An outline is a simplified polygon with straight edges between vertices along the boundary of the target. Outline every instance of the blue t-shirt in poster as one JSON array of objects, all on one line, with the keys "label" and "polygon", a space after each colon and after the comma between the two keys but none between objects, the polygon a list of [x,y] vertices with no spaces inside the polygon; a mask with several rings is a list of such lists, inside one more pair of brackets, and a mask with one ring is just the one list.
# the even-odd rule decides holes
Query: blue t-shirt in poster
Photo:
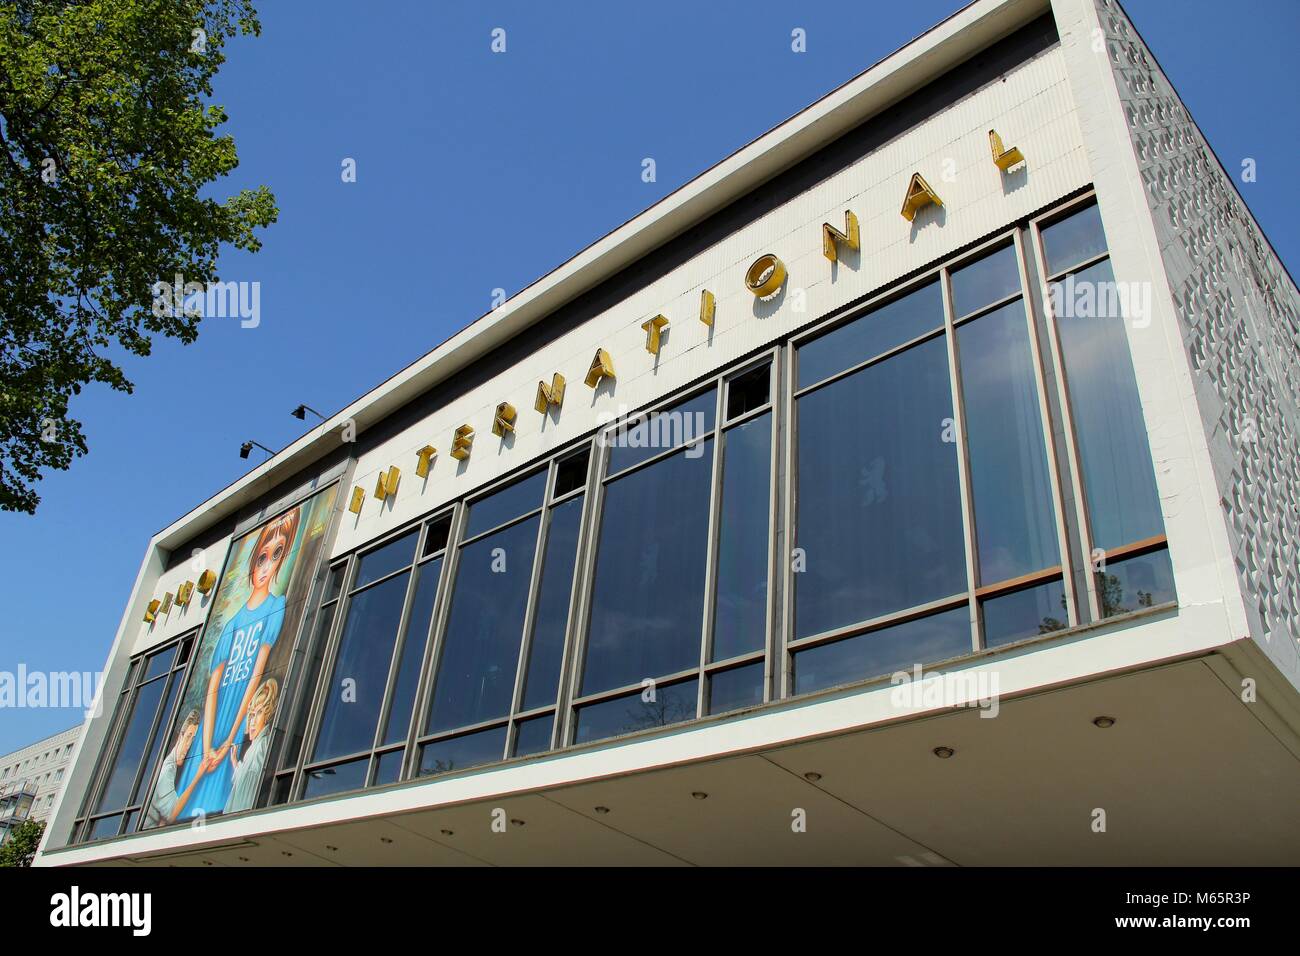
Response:
[{"label": "blue t-shirt in poster", "polygon": [[[255,609],[243,607],[228,621],[221,634],[211,659],[208,680],[224,666],[218,687],[211,739],[213,748],[220,748],[228,738],[252,677],[261,647],[274,647],[283,624],[285,603],[284,596],[271,595]],[[224,812],[230,795],[232,770],[228,756],[202,778],[177,819],[188,819],[200,812],[209,815]],[[205,714],[177,791],[182,793],[193,779],[203,758],[202,747],[207,735]],[[246,730],[241,726],[231,743],[238,747]]]}]

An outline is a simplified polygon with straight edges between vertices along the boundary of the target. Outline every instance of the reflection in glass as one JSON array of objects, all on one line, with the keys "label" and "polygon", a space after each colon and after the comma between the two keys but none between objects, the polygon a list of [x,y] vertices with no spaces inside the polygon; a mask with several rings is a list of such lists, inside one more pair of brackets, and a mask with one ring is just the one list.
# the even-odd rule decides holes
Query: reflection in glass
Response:
[{"label": "reflection in glass", "polygon": [[991,584],[1060,564],[1039,401],[1023,302],[1018,300],[957,328],[961,376],[966,421],[981,584]]},{"label": "reflection in glass", "polygon": [[1157,551],[1107,563],[1104,570],[1096,574],[1099,597],[1103,618],[1130,612],[1177,600],[1168,550],[1163,549]]},{"label": "reflection in glass", "polygon": [[319,610],[315,623],[311,625],[313,636],[309,645],[310,655],[299,686],[305,690],[289,725],[285,746],[281,750],[278,766],[282,769],[296,767],[301,749],[311,702],[311,693],[316,688],[322,668],[330,631],[339,604],[331,604]]},{"label": "reflection in glass", "polygon": [[711,389],[659,412],[654,412],[630,428],[612,430],[605,439],[610,446],[608,474],[613,475],[669,449],[689,443],[713,429],[716,410],[716,389]]},{"label": "reflection in glass", "polygon": [[951,291],[954,317],[958,319],[996,301],[1020,291],[1020,280],[1014,245],[1008,245],[950,273]]},{"label": "reflection in glass", "polygon": [[1106,240],[1098,207],[1095,203],[1088,207],[1041,229],[1042,243],[1046,261],[1047,273],[1053,275],[1107,251]]},{"label": "reflection in glass", "polygon": [[167,692],[161,712],[161,716],[151,742],[143,773],[131,797],[130,803],[134,804],[142,801],[145,790],[150,786],[157,764],[180,690],[181,674],[177,673],[170,678]]},{"label": "reflection in glass", "polygon": [[395,782],[400,778],[404,749],[399,749],[381,754],[377,758],[377,767],[373,784],[377,786]]},{"label": "reflection in glass", "polygon": [[165,673],[172,667],[172,662],[178,647],[174,644],[167,648],[151,655],[147,659],[147,669],[143,679],[145,681]]},{"label": "reflection in glass", "polygon": [[966,591],[965,558],[947,355],[944,340],[938,337],[798,398],[798,446],[797,545],[802,551],[803,570],[795,574],[795,634],[802,638]]},{"label": "reflection in glass", "polygon": [[437,557],[419,566],[416,572],[417,580],[395,681],[392,702],[380,742],[381,746],[393,744],[406,739],[430,628],[443,557]]},{"label": "reflection in glass", "polygon": [[1057,309],[1057,326],[1082,469],[1094,548],[1111,549],[1165,533],[1147,434],[1142,413],[1123,317],[1115,303],[1115,284],[1108,259],[1052,285],[1052,300]]},{"label": "reflection in glass", "polygon": [[742,708],[761,704],[763,700],[764,665],[761,661],[757,663],[714,673],[709,677],[709,695],[708,714],[719,714]]},{"label": "reflection in glass", "polygon": [[550,745],[554,718],[554,714],[548,714],[543,716],[520,722],[517,727],[517,735],[515,747],[515,756],[524,756],[544,752],[550,749]]},{"label": "reflection in glass", "polygon": [[942,297],[939,284],[936,280],[800,346],[798,350],[798,388],[806,387],[943,326],[944,320]]},{"label": "reflection in glass", "polygon": [[122,819],[121,813],[93,821],[88,839],[92,841],[111,837],[117,835]]},{"label": "reflection in glass", "polygon": [[319,734],[311,758],[313,762],[369,750],[372,746],[385,690],[409,574],[404,572],[352,597],[334,665],[326,693],[326,701]]},{"label": "reflection in glass", "polygon": [[411,564],[414,558],[414,552],[418,531],[412,531],[362,556],[359,561],[356,577],[352,587],[357,589]]},{"label": "reflection in glass", "polygon": [[598,542],[585,667],[581,687],[585,695],[698,666],[705,591],[704,586],[713,443],[711,439],[607,484]]},{"label": "reflection in glass", "polygon": [[510,710],[530,584],[540,514],[483,537],[460,549],[451,604],[425,733],[465,726],[508,714]]},{"label": "reflection in glass", "polygon": [[525,678],[523,709],[528,710],[555,703],[564,646],[584,496],[577,496],[561,503],[551,510],[543,567]]},{"label": "reflection in glass", "polygon": [[964,605],[944,612],[853,637],[809,648],[794,654],[794,692],[802,694],[902,671],[909,671],[915,663],[923,664],[968,655],[972,650],[969,609]]},{"label": "reflection in glass", "polygon": [[455,771],[502,760],[505,749],[507,726],[501,726],[474,733],[427,743],[421,750],[420,775],[430,775]]},{"label": "reflection in glass", "polygon": [[112,770],[95,812],[124,807],[127,803],[145,750],[166,682],[161,679],[141,686],[138,690]]},{"label": "reflection in glass", "polygon": [[544,469],[472,503],[469,509],[469,516],[465,538],[467,539],[501,525],[524,514],[541,507],[548,473]]},{"label": "reflection in glass", "polygon": [[714,621],[712,661],[722,660],[765,647],[768,569],[771,453],[771,415],[763,415],[725,432],[720,526],[718,542],[717,593]]},{"label": "reflection in glass", "polygon": [[578,708],[577,715],[575,743],[584,743],[653,728],[667,726],[695,718],[697,713],[697,680],[693,679],[672,685],[655,687],[654,701],[643,700],[644,691]]},{"label": "reflection in glass", "polygon": [[369,756],[356,760],[323,768],[306,771],[303,794],[303,799],[307,799],[360,789],[366,786],[366,777],[369,765]]},{"label": "reflection in glass", "polygon": [[995,647],[1057,631],[1068,627],[1068,616],[1063,583],[1057,580],[1042,585],[1006,594],[986,600],[981,604],[984,624],[984,643],[986,647]]}]

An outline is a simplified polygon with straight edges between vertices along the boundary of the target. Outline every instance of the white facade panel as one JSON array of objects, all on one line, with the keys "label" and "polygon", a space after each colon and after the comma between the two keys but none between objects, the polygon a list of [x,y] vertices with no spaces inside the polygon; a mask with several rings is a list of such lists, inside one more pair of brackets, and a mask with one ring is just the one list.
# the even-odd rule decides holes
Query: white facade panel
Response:
[{"label": "white facade panel", "polygon": [[[653,402],[771,342],[1005,226],[1090,183],[1090,174],[1072,104],[1062,52],[1055,46],[943,110],[678,267],[496,377],[360,457],[352,483],[367,492],[360,515],[345,513],[332,554],[346,553],[507,474],[597,427]],[[786,289],[770,300],[760,302],[743,286],[744,273],[753,261],[767,252],[781,257],[790,272]],[[848,262],[830,263],[822,254],[822,222],[844,228],[844,209],[853,209],[861,224],[861,254]],[[944,202],[943,209],[925,209],[909,224],[899,211],[912,172],[921,172]],[[569,388],[558,419],[533,410],[537,383],[563,373]],[[1004,174],[991,163],[988,130],[995,129],[1028,157],[1023,171]],[[618,378],[593,392],[582,381],[598,348],[610,352]],[[658,360],[646,351],[642,323],[661,312],[671,321]],[[494,409],[507,401],[519,411],[515,434],[503,441],[491,433]],[[449,457],[452,432],[463,423],[475,427],[474,449],[467,463]],[[397,495],[382,502],[372,495],[379,474],[395,464],[403,474]],[[706,287],[717,297],[717,313],[712,331],[698,321],[700,291]],[[414,476],[417,450],[428,444],[440,451],[426,481]]]}]

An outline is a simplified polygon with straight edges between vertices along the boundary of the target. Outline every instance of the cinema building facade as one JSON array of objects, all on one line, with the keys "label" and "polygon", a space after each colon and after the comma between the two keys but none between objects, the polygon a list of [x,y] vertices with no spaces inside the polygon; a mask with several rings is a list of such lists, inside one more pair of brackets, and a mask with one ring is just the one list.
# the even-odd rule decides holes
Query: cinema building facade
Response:
[{"label": "cinema building facade", "polygon": [[153,537],[108,661],[102,714],[88,721],[39,863],[116,865],[595,864],[846,863],[923,866],[998,864],[1294,864],[1300,861],[1300,534],[1300,295],[1148,50],[1115,0],[978,0],[588,248]]}]

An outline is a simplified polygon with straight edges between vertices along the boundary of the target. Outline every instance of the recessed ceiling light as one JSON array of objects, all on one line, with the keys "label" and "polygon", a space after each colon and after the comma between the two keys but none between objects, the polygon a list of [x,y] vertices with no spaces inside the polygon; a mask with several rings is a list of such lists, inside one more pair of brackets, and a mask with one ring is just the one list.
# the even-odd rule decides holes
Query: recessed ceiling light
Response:
[{"label": "recessed ceiling light", "polygon": [[708,798],[708,793],[701,791],[694,791],[691,795],[694,799],[699,800],[704,800]]},{"label": "recessed ceiling light", "polygon": [[325,847],[328,851],[337,852],[339,847],[327,844]]},{"label": "recessed ceiling light", "polygon": [[511,825],[518,827],[523,827],[526,822],[520,819],[516,819],[512,818],[510,821]]},{"label": "recessed ceiling light", "polygon": [[292,857],[293,854],[289,851],[281,851],[282,855],[286,857]]},{"label": "recessed ceiling light", "polygon": [[815,783],[822,779],[822,775],[820,773],[811,771],[804,774],[804,778],[810,782]]},{"label": "recessed ceiling light", "polygon": [[603,806],[595,806],[594,811],[598,814],[604,815],[610,813],[610,808]]},{"label": "recessed ceiling light", "polygon": [[941,759],[947,759],[952,757],[955,752],[952,748],[945,746],[934,747],[933,754]]},{"label": "recessed ceiling light", "polygon": [[447,829],[441,829],[440,833],[445,836],[454,836],[454,831]]},{"label": "recessed ceiling light", "polygon": [[1103,715],[1097,717],[1093,720],[1093,724],[1099,728],[1106,729],[1114,726],[1116,722],[1115,718]]},{"label": "recessed ceiling light", "polygon": [[385,844],[390,844],[394,841],[390,838],[386,837],[380,837],[380,841]]}]

